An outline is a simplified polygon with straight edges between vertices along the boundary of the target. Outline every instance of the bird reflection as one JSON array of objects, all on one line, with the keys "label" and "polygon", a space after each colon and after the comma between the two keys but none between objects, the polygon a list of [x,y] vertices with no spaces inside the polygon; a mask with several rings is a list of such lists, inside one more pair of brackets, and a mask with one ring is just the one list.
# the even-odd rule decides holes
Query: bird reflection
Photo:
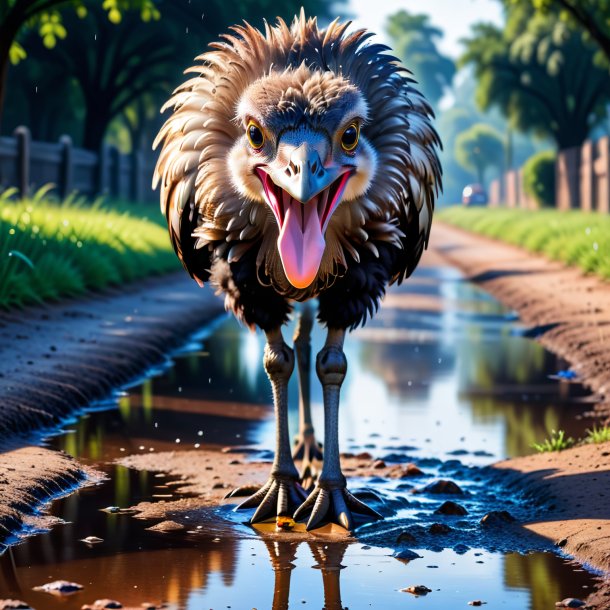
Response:
[{"label": "bird reflection", "polygon": [[272,610],[287,610],[289,606],[291,575],[295,567],[294,563],[299,545],[305,544],[309,547],[315,562],[314,568],[321,570],[324,593],[324,603],[323,610],[343,610],[340,585],[340,571],[344,568],[341,564],[349,543],[342,542],[318,540],[305,542],[272,540],[264,540],[275,576]]}]

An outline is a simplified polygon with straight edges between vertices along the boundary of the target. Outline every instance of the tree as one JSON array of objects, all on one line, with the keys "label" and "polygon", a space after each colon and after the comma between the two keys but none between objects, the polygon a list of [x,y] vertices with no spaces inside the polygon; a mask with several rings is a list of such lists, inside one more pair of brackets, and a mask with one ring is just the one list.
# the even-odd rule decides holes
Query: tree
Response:
[{"label": "tree", "polygon": [[441,54],[437,47],[437,41],[444,35],[441,30],[430,24],[428,15],[422,14],[413,14],[402,10],[389,17],[387,31],[392,40],[396,55],[402,59],[407,67],[412,71],[421,91],[433,105],[437,104],[446,90],[450,86],[456,70],[453,60]]},{"label": "tree", "polygon": [[[148,132],[159,126],[155,119],[134,116],[133,110],[142,111],[141,97],[146,99],[147,112],[154,107],[156,116],[159,107],[183,77],[183,71],[204,48],[205,44],[242,17],[255,22],[266,16],[273,19],[275,2],[256,2],[252,0],[237,0],[231,4],[218,0],[169,0],[159,3],[161,19],[142,24],[140,15],[133,11],[123,14],[119,22],[107,19],[107,10],[97,2],[87,2],[88,13],[81,18],[72,10],[65,10],[61,15],[67,34],[53,49],[47,48],[33,30],[21,38],[29,53],[28,60],[11,70],[11,81],[20,84],[17,88],[11,86],[11,100],[16,100],[33,89],[32,78],[39,88],[46,87],[46,95],[33,96],[24,109],[16,113],[20,117],[29,109],[27,123],[33,126],[33,136],[57,132],[56,122],[61,113],[51,112],[51,107],[61,111],[62,104],[55,93],[60,86],[67,87],[64,81],[74,82],[79,92],[79,107],[69,109],[80,117],[71,130],[83,135],[74,139],[90,150],[98,150],[111,122],[119,120],[125,127],[125,113],[131,108],[127,124],[131,135],[140,142],[148,140]],[[309,12],[325,17],[329,8],[323,7],[323,0],[289,0],[282,6],[288,20],[302,3]],[[53,74],[57,80],[45,78],[45,74]],[[42,102],[51,99],[48,109]],[[132,146],[139,147],[132,139]],[[13,102],[11,106],[22,106]]]},{"label": "tree", "polygon": [[502,164],[504,152],[504,143],[501,135],[493,128],[483,123],[477,123],[457,136],[455,143],[455,156],[459,164],[466,169],[476,173],[477,180],[480,184],[484,184],[485,170],[491,166],[498,166]]},{"label": "tree", "polygon": [[[10,61],[16,63],[26,57],[26,52],[17,39],[18,34],[25,28],[37,29],[45,45],[50,48],[54,47],[58,39],[66,38],[66,30],[61,21],[61,15],[56,9],[63,7],[70,6],[82,16],[86,13],[86,7],[84,1],[80,0],[1,0],[0,5],[0,122],[4,104],[8,71]],[[139,8],[143,19],[148,19],[152,16],[158,14],[152,0],[103,0],[103,6],[110,20],[117,23],[121,20],[123,11]]]},{"label": "tree", "polygon": [[[610,21],[607,17],[610,13],[610,0],[529,0],[534,8],[544,16],[550,12],[558,12],[562,19],[571,23],[582,29],[586,36],[595,42],[599,47],[600,54],[603,55],[605,64],[610,63]],[[513,5],[523,0],[510,0]]]},{"label": "tree", "polygon": [[477,100],[483,110],[496,105],[508,119],[511,126],[523,131],[533,131],[536,135],[550,136],[560,149],[578,146],[586,139],[591,129],[605,117],[605,108],[610,100],[610,81],[607,70],[593,64],[596,48],[569,25],[551,14],[546,15],[536,14],[530,6],[511,6],[505,27],[501,29],[491,24],[478,24],[473,27],[474,35],[465,41],[466,51],[461,60],[462,65],[473,64],[478,81]]}]

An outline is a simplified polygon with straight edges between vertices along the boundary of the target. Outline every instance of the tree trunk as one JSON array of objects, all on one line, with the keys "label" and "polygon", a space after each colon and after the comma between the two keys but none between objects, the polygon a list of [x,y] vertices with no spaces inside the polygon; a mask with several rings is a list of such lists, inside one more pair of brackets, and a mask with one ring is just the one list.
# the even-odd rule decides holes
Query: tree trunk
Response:
[{"label": "tree trunk", "polygon": [[86,99],[86,111],[83,136],[83,147],[88,150],[98,152],[102,144],[106,130],[110,121],[108,114],[109,104],[105,105],[91,99]]},{"label": "tree trunk", "polygon": [[483,164],[479,163],[478,165],[477,163],[477,180],[479,184],[483,185],[484,177],[484,172],[485,168]]},{"label": "tree trunk", "polygon": [[1,134],[2,118],[6,95],[9,64],[9,52],[13,37],[2,27],[0,30],[0,132]]}]

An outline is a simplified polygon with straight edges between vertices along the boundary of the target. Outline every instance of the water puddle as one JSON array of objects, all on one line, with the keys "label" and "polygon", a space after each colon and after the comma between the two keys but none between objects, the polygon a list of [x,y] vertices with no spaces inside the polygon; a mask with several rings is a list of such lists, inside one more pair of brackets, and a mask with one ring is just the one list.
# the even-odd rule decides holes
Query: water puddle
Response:
[{"label": "water puddle", "polygon": [[[543,439],[551,429],[564,429],[575,438],[582,435],[587,424],[576,417],[588,409],[587,396],[578,384],[549,378],[566,366],[527,337],[512,313],[449,269],[421,268],[407,285],[393,291],[380,315],[364,329],[354,332],[346,343],[349,370],[343,393],[340,427],[342,449],[347,452],[367,452],[390,463],[413,461],[431,477],[417,483],[373,477],[355,482],[355,488],[372,488],[382,496],[387,520],[360,528],[358,542],[330,543],[320,538],[284,541],[270,539],[241,524],[244,517],[224,508],[194,513],[191,532],[159,533],[148,530],[152,522],[104,512],[100,508],[177,499],[173,477],[125,468],[112,462],[129,454],[245,446],[266,450],[273,446],[274,427],[268,382],[262,367],[263,337],[240,329],[232,319],[224,319],[204,330],[196,343],[175,358],[173,366],[129,389],[118,401],[118,408],[89,412],[47,442],[104,471],[110,477],[102,485],[84,489],[52,504],[51,512],[65,522],[46,533],[28,538],[0,556],[0,597],[22,598],[36,608],[73,610],[98,598],[117,598],[126,606],[165,601],[170,609],[233,608],[400,608],[415,604],[428,609],[465,608],[470,600],[485,600],[490,607],[541,610],[566,597],[586,597],[596,576],[537,544],[528,548],[501,534],[482,536],[478,522],[485,511],[506,509],[519,518],[527,518],[528,505],[504,497],[490,480],[485,466],[501,458],[531,453],[531,443]],[[411,492],[436,476],[452,479],[466,491],[457,501],[468,509],[467,517],[444,517],[432,512],[446,498]],[[62,600],[31,589],[53,579],[69,579],[84,585],[84,591]],[[322,391],[314,377],[313,394],[314,423],[322,436]],[[400,590],[412,584],[425,584],[433,592],[417,598]],[[291,386],[292,422],[296,433],[297,375]],[[427,530],[435,521],[448,525],[450,530],[436,537]],[[411,560],[392,556],[406,547],[420,556]],[[94,534],[104,541],[90,546],[80,540]],[[314,350],[319,349],[325,336],[318,330],[314,335]],[[413,534],[408,544],[396,544],[398,535]]]}]

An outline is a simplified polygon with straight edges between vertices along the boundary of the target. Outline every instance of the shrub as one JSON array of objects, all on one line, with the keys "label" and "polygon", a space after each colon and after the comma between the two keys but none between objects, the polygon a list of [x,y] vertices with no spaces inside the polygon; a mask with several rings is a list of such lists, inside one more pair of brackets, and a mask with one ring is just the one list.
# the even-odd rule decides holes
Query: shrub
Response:
[{"label": "shrub", "polygon": [[523,187],[526,194],[534,198],[540,207],[553,207],[555,204],[555,172],[556,154],[552,151],[545,151],[536,154],[529,158],[523,168]]}]

